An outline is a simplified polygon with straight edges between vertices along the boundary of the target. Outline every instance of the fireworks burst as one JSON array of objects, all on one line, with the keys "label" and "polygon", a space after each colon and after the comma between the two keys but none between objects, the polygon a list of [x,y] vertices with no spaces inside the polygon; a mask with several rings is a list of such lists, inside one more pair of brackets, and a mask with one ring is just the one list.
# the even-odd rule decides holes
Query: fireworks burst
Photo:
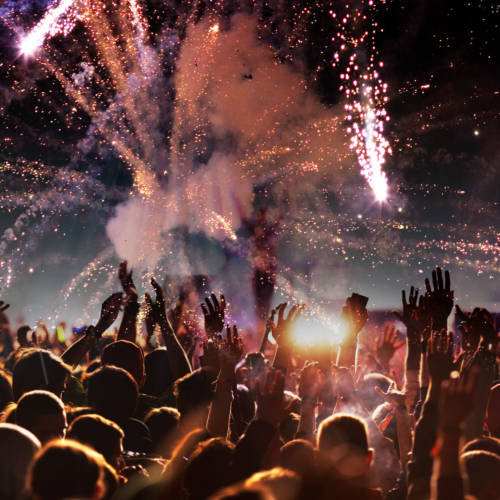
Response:
[{"label": "fireworks burst", "polygon": [[[332,17],[338,21],[337,37],[340,43],[340,50],[334,54],[334,66],[347,57],[348,62],[341,76],[342,84],[340,88],[344,93],[347,102],[344,106],[347,132],[350,136],[350,148],[355,152],[361,169],[361,173],[371,188],[377,201],[382,202],[388,198],[388,180],[383,168],[387,154],[391,154],[391,147],[384,133],[384,123],[390,120],[384,105],[388,102],[387,85],[380,76],[373,51],[374,43],[370,36],[375,32],[372,26],[366,27],[369,10],[374,6],[373,0],[362,2],[361,7],[346,7],[343,13],[331,12]],[[378,67],[382,68],[384,63],[380,62]]]}]

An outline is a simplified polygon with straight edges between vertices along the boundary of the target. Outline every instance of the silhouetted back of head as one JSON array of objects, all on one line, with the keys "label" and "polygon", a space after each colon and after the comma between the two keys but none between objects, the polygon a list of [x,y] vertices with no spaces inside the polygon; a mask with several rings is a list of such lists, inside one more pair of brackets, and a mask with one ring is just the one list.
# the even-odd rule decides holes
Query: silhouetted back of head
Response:
[{"label": "silhouetted back of head", "polygon": [[174,381],[170,368],[166,349],[162,348],[157,348],[145,356],[145,367],[146,377],[143,389],[144,393],[154,396],[160,396],[167,390]]},{"label": "silhouetted back of head", "polygon": [[314,448],[310,442],[302,439],[295,439],[282,446],[280,450],[280,465],[285,468],[302,475],[310,472],[314,466]]},{"label": "silhouetted back of head", "polygon": [[214,493],[222,487],[228,485],[230,481],[228,474],[234,446],[229,442],[222,438],[212,438],[210,440],[200,443],[189,459],[185,469],[184,481],[184,485],[190,500],[201,500]]},{"label": "silhouetted back of head", "polygon": [[352,478],[362,477],[367,474],[372,458],[372,452],[369,448],[366,428],[364,423],[358,418],[348,415],[339,414],[330,417],[322,422],[319,429],[317,441],[317,447],[319,452],[319,456],[325,465],[334,466],[341,477]]},{"label": "silhouetted back of head", "polygon": [[12,386],[12,379],[10,375],[6,372],[0,369],[0,412],[3,411],[7,404],[14,400]]},{"label": "silhouetted back of head", "polygon": [[103,489],[103,457],[86,446],[71,440],[57,440],[49,443],[37,453],[31,467],[29,478],[29,485],[32,492],[39,500],[56,500],[70,498],[88,499],[93,498],[99,498],[99,491]]},{"label": "silhouetted back of head", "polygon": [[211,381],[206,371],[201,368],[175,381],[175,393],[177,400],[177,407],[183,419],[189,412],[197,410],[204,407],[207,408],[211,401],[212,395],[212,390]]},{"label": "silhouetted back of head", "polygon": [[223,489],[210,497],[209,500],[276,500],[274,496],[270,492],[270,491],[264,488],[255,486],[234,485]]},{"label": "silhouetted back of head", "polygon": [[493,386],[490,390],[487,412],[486,422],[491,434],[500,439],[500,383]]},{"label": "silhouetted back of head", "polygon": [[465,453],[461,456],[461,460],[465,467],[469,480],[469,489],[471,494],[475,496],[478,500],[494,500],[499,498],[500,457],[493,453],[485,451],[470,451]]},{"label": "silhouetted back of head", "polygon": [[118,460],[122,452],[122,443],[124,436],[122,429],[116,423],[97,414],[88,414],[77,417],[70,426],[67,433],[67,437],[74,440],[87,445],[103,455],[107,462],[111,465],[116,468],[118,464]]},{"label": "silhouetted back of head", "polygon": [[16,500],[20,498],[24,498],[22,494],[24,492],[26,484],[26,476],[31,460],[40,447],[40,442],[31,432],[16,425],[10,424],[0,424],[0,498],[3,500]]},{"label": "silhouetted back of head", "polygon": [[32,432],[40,441],[43,444],[52,439],[63,438],[65,433],[66,423],[66,414],[64,406],[62,402],[57,396],[50,392],[42,390],[36,390],[25,393],[18,401],[16,412],[16,423]]},{"label": "silhouetted back of head", "polygon": [[27,349],[22,356],[17,361],[14,367],[13,376],[13,387],[14,397],[16,401],[26,392],[38,389],[46,390],[60,396],[64,390],[66,378],[71,372],[71,368],[67,365],[58,357],[48,351],[37,349]]},{"label": "silhouetted back of head", "polygon": [[294,472],[280,467],[276,467],[272,469],[255,473],[245,481],[244,485],[249,487],[256,486],[260,486],[270,490],[274,497],[281,500],[294,500],[300,488],[300,477]]},{"label": "silhouetted back of head", "polygon": [[124,340],[119,340],[109,344],[102,350],[101,361],[102,365],[112,365],[122,368],[131,374],[139,387],[143,385],[145,379],[144,364],[144,357],[142,349],[136,344],[132,342]]},{"label": "silhouetted back of head", "polygon": [[170,456],[174,436],[178,426],[180,415],[177,409],[169,407],[162,407],[151,410],[145,418],[144,422],[149,428],[152,440],[154,450],[161,455],[167,458]]},{"label": "silhouetted back of head", "polygon": [[118,423],[132,416],[136,407],[138,398],[138,387],[135,381],[127,371],[121,368],[114,366],[105,366],[95,371],[87,380],[87,385],[88,401],[91,406],[96,409],[98,413]]}]

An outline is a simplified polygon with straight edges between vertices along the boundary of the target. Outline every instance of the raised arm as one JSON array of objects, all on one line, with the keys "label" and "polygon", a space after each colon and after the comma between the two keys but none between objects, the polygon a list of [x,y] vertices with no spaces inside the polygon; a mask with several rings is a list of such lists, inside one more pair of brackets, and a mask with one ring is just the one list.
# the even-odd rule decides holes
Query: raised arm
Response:
[{"label": "raised arm", "polygon": [[154,308],[156,321],[159,324],[164,342],[167,349],[168,359],[173,376],[177,379],[191,372],[191,367],[185,352],[180,343],[167,317],[166,313],[165,302],[162,289],[156,281],[152,277],[151,282],[156,294],[156,300],[151,302]]},{"label": "raised arm", "polygon": [[221,342],[219,346],[219,362],[220,368],[218,376],[214,396],[209,411],[206,427],[208,432],[214,437],[218,436],[227,438],[228,434],[232,400],[233,398],[233,390],[236,386],[235,368],[241,357],[243,350],[236,325],[231,329],[227,324],[225,341]]},{"label": "raised arm", "polygon": [[132,269],[128,273],[127,266],[127,261],[123,261],[119,266],[118,273],[121,284],[125,294],[125,305],[124,312],[116,340],[126,340],[136,343],[137,327],[137,316],[139,311],[138,294],[132,278]]},{"label": "raised arm", "polygon": [[113,294],[104,301],[101,308],[100,318],[95,327],[91,326],[87,328],[84,335],[69,346],[61,356],[61,359],[67,364],[73,367],[78,365],[106,330],[111,326],[118,316],[122,302],[122,294],[119,292]]},{"label": "raised arm", "polygon": [[463,437],[465,420],[471,412],[474,405],[474,398],[477,381],[477,371],[473,371],[467,382],[460,380],[458,372],[454,371],[451,379],[443,382],[441,391],[439,431],[440,442],[437,485],[437,500],[462,500],[464,496],[464,491],[459,460],[459,451]]},{"label": "raised arm", "polygon": [[273,336],[277,343],[278,347],[276,351],[273,363],[273,367],[281,371],[286,374],[289,368],[292,353],[291,332],[293,326],[303,312],[305,305],[299,305],[297,304],[291,307],[287,315],[284,314],[288,303],[281,303],[276,309],[278,316],[276,324],[271,318],[271,329]]},{"label": "raised arm", "polygon": [[343,341],[340,347],[340,353],[338,362],[338,366],[349,368],[350,369],[353,365],[356,372],[356,355],[359,333],[367,322],[368,316],[366,305],[361,302],[362,296],[354,294],[346,299],[346,304],[342,309],[342,317],[345,323],[347,331]]}]

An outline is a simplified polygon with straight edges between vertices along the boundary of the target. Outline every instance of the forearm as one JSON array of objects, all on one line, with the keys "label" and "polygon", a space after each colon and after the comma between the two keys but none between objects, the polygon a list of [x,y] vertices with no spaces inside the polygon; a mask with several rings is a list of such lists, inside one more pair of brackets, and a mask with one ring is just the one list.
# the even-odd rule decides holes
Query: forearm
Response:
[{"label": "forearm", "polygon": [[478,358],[473,364],[473,369],[478,369],[478,377],[474,408],[472,413],[466,422],[465,435],[467,441],[480,437],[482,433],[485,419],[486,410],[488,403],[491,385],[497,375],[496,370],[496,353],[481,349],[478,353]]},{"label": "forearm", "polygon": [[126,305],[120,326],[118,333],[117,340],[126,340],[135,343],[136,341],[137,327],[136,327],[138,311],[139,311],[139,305],[136,299],[135,301],[131,301]]},{"label": "forearm", "polygon": [[68,347],[61,356],[62,361],[70,366],[75,367],[80,363],[86,354],[88,350],[88,344],[84,335]]},{"label": "forearm", "polygon": [[315,423],[315,418],[316,398],[309,396],[304,396],[302,400],[299,425],[296,434],[296,438],[300,438],[308,440],[312,442],[314,441]]},{"label": "forearm", "polygon": [[349,369],[354,366],[356,372],[356,361],[357,341],[357,337],[350,339],[344,343],[340,346],[340,350],[338,362],[338,367],[345,367]]},{"label": "forearm", "polygon": [[275,356],[273,362],[273,367],[281,371],[286,374],[288,370],[290,357],[290,351],[288,347],[279,346],[276,351]]},{"label": "forearm", "polygon": [[233,454],[232,475],[232,482],[238,482],[248,477],[260,469],[264,456],[277,430],[272,424],[262,420],[254,420],[248,427],[245,433],[239,441]]},{"label": "forearm", "polygon": [[232,392],[232,388],[234,385],[234,380],[223,379],[220,374],[216,384],[216,388],[213,400],[210,406],[206,427],[212,437],[220,437],[227,438],[231,411],[231,406],[233,397]]},{"label": "forearm", "polygon": [[441,441],[441,448],[439,456],[439,460],[437,486],[437,500],[461,500],[464,498],[463,491],[463,486],[459,461],[460,435],[460,428],[454,429],[442,429],[440,433]]},{"label": "forearm", "polygon": [[161,326],[162,335],[167,351],[168,360],[172,371],[173,376],[177,379],[191,372],[191,366],[186,354],[172,328],[168,324]]},{"label": "forearm", "polygon": [[411,418],[407,411],[406,407],[399,407],[395,409],[396,417],[396,423],[398,440],[399,448],[399,454],[401,463],[404,464],[411,449],[412,445],[412,437]]},{"label": "forearm", "polygon": [[412,457],[408,466],[408,486],[409,490],[408,499],[415,499],[428,498],[430,491],[430,482],[432,474],[433,464],[433,460],[431,452],[436,440],[438,417],[438,403],[436,399],[437,394],[435,388],[431,398],[431,387],[423,407],[422,414],[416,426],[413,444]]}]

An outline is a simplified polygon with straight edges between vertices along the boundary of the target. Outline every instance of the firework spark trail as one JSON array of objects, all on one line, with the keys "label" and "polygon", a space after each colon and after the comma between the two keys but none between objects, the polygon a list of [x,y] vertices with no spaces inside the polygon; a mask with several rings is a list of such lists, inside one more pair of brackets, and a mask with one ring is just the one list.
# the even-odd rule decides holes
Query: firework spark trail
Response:
[{"label": "firework spark trail", "polygon": [[[375,63],[375,56],[373,52],[366,56],[370,32],[374,32],[372,26],[369,31],[363,27],[366,17],[365,12],[373,7],[374,2],[370,0],[360,9],[356,8],[340,15],[332,11],[331,15],[338,23],[337,39],[341,42],[340,51],[334,54],[333,67],[340,63],[341,55],[345,56],[350,53],[344,72],[340,76],[342,83],[340,90],[344,91],[346,99],[345,110],[345,119],[347,123],[347,132],[350,136],[350,148],[356,153],[361,173],[371,188],[377,201],[381,202],[386,200],[388,196],[388,180],[383,168],[387,154],[391,154],[391,148],[389,142],[384,135],[384,122],[389,121],[389,117],[384,107],[388,100],[387,93],[387,84],[382,81]],[[383,63],[379,62],[378,67],[383,67]]]},{"label": "firework spark trail", "polygon": [[57,6],[52,6],[48,9],[39,23],[21,40],[20,47],[21,54],[27,56],[32,56],[36,51],[42,47],[46,39],[54,36],[58,34],[68,34],[73,28],[78,15],[76,9],[73,9],[79,0],[62,0]]}]

